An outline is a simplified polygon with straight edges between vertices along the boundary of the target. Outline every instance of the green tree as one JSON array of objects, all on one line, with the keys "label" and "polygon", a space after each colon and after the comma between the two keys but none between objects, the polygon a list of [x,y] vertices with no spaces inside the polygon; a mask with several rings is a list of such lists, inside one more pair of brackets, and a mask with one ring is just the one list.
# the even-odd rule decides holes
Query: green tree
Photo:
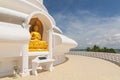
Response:
[{"label": "green tree", "polygon": [[100,50],[99,46],[95,45],[93,47],[93,51],[97,52],[101,51]]},{"label": "green tree", "polygon": [[107,51],[110,53],[116,53],[114,49],[112,48],[111,48]]},{"label": "green tree", "polygon": [[103,49],[103,52],[107,52],[108,50],[105,46]]},{"label": "green tree", "polygon": [[100,48],[99,46],[95,45],[91,48],[89,47],[87,47],[86,51],[87,51],[100,52],[101,52],[114,53],[116,53],[114,49],[112,48],[110,48],[110,49],[106,47]]},{"label": "green tree", "polygon": [[87,47],[86,51],[91,51],[91,48],[89,47]]}]

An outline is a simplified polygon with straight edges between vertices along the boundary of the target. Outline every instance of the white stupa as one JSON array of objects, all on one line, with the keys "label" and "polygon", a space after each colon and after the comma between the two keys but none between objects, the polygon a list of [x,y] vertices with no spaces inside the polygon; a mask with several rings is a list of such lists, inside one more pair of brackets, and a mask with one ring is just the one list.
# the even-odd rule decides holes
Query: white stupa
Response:
[{"label": "white stupa", "polygon": [[[16,67],[17,72],[23,76],[26,76],[30,74],[30,72],[31,70],[33,74],[37,75],[37,68],[41,66],[44,70],[45,69],[52,71],[53,67],[53,65],[59,64],[65,61],[66,59],[64,53],[68,52],[70,48],[73,48],[77,46],[77,43],[73,40],[63,35],[61,30],[57,27],[55,22],[53,18],[48,12],[43,3],[43,0],[0,0],[0,76],[4,76],[12,74]],[[37,25],[38,26],[38,30],[37,31],[40,35],[40,39],[36,40],[37,39],[32,39],[31,41],[31,32],[34,32],[33,28]],[[38,45],[38,44],[32,44],[35,42],[41,43]],[[30,46],[30,40],[31,42],[33,41]],[[46,46],[43,45],[46,44]],[[37,45],[37,47],[35,46],[36,45]],[[42,59],[43,57],[43,61]]]}]

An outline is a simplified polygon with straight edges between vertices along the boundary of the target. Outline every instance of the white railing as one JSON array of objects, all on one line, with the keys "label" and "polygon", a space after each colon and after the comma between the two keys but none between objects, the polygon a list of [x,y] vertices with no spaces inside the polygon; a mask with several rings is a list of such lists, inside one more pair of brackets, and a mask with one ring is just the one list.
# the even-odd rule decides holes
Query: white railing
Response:
[{"label": "white railing", "polygon": [[109,53],[99,52],[91,52],[77,51],[70,51],[70,52],[65,54],[70,55],[79,55],[83,56],[92,57],[98,58],[110,61],[115,63],[119,65],[120,65],[120,54]]}]

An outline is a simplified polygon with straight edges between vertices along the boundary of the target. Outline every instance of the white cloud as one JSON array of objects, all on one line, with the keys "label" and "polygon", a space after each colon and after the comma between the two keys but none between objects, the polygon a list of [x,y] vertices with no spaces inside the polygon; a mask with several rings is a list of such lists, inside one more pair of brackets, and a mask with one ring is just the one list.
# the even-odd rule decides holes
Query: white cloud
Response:
[{"label": "white cloud", "polygon": [[115,33],[114,37],[120,37],[120,33],[116,34]]},{"label": "white cloud", "polygon": [[[120,45],[117,44],[120,44],[120,16],[110,17],[100,17],[93,14],[88,11],[80,11],[75,13],[71,14],[73,13],[64,14],[60,14],[60,13],[55,15],[55,18],[57,22],[57,24],[63,31],[65,35],[70,37],[77,41],[79,43],[79,47],[81,48],[85,48],[89,46],[91,46],[95,44],[99,45],[103,47],[103,46],[115,48],[120,48]],[[115,40],[113,36],[115,36],[115,35],[119,36],[119,38],[117,37],[118,40]]]}]

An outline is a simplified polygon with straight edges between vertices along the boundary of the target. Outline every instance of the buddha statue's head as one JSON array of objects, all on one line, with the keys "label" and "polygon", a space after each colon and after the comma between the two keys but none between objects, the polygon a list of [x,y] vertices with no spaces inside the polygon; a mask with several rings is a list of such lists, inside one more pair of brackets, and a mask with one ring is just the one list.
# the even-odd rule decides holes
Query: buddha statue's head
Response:
[{"label": "buddha statue's head", "polygon": [[38,26],[36,24],[33,29],[35,29],[33,30],[37,32],[38,30]]}]

